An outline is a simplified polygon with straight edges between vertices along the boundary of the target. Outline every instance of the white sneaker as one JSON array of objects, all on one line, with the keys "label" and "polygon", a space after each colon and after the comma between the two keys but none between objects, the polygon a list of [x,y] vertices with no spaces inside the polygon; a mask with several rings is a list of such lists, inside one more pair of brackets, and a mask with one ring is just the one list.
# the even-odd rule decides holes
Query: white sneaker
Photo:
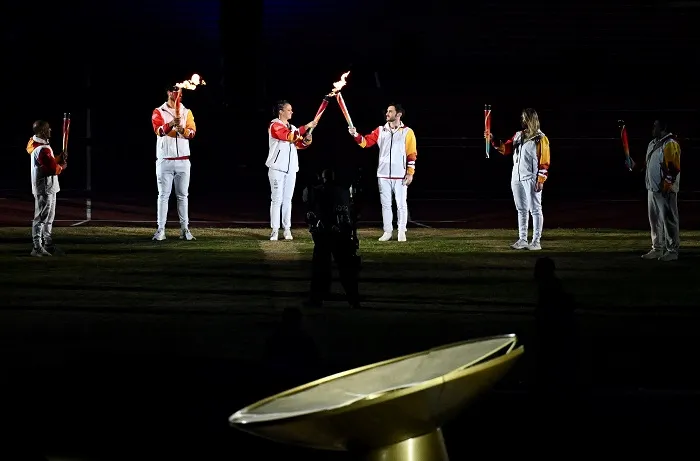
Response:
[{"label": "white sneaker", "polygon": [[270,241],[277,241],[278,239],[278,231],[277,229],[273,229],[270,236]]},{"label": "white sneaker", "polygon": [[293,240],[293,237],[290,229],[286,229],[285,231],[284,229],[284,239],[287,240]]},{"label": "white sneaker", "polygon": [[541,245],[539,241],[534,241],[529,245],[528,246],[528,250],[535,251],[542,250]]},{"label": "white sneaker", "polygon": [[406,231],[399,231],[398,234],[398,241],[403,242],[404,242],[407,240],[406,237]]},{"label": "white sneaker", "polygon": [[529,245],[527,241],[528,240],[520,239],[514,243],[510,245],[511,248],[517,250],[529,248]]},{"label": "white sneaker", "polygon": [[192,240],[196,240],[196,239],[192,234],[189,229],[181,229],[180,235],[180,239],[183,240],[191,241]]},{"label": "white sneaker", "polygon": [[382,236],[377,240],[380,241],[389,241],[392,237],[392,233],[390,232],[384,232]]},{"label": "white sneaker", "polygon": [[652,249],[647,253],[641,256],[643,260],[644,259],[650,260],[653,259],[658,259],[663,256],[662,252],[660,250],[656,250]]},{"label": "white sneaker", "polygon": [[30,254],[32,256],[37,257],[52,256],[45,248],[41,247],[37,248],[34,248]]},{"label": "white sneaker", "polygon": [[659,256],[659,261],[673,261],[678,260],[678,252],[672,251],[674,252],[668,252],[664,253],[660,258]]},{"label": "white sneaker", "polygon": [[152,240],[159,241],[165,240],[166,238],[165,232],[163,228],[159,228],[161,229],[157,229],[152,238]]}]

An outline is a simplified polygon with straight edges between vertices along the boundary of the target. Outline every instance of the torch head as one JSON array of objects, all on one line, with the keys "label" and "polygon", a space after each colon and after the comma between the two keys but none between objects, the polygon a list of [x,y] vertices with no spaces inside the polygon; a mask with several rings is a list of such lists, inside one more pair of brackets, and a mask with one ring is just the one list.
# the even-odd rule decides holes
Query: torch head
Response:
[{"label": "torch head", "polygon": [[343,73],[340,80],[336,82],[333,83],[333,89],[329,95],[327,96],[331,97],[339,93],[343,87],[347,84],[346,79],[347,77],[350,73],[350,71]]}]

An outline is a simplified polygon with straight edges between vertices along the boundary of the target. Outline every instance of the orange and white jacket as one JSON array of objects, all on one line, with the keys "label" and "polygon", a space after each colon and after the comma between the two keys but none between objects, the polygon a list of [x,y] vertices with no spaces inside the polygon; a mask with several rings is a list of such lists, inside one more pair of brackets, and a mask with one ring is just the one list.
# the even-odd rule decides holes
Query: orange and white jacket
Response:
[{"label": "orange and white jacket", "polygon": [[54,194],[60,192],[60,187],[58,177],[63,170],[62,161],[59,154],[58,160],[54,155],[53,151],[48,141],[33,135],[29,140],[26,149],[31,158],[31,177],[32,191],[33,195],[45,195]]},{"label": "orange and white jacket", "polygon": [[646,166],[645,181],[647,190],[654,192],[678,192],[680,179],[680,161],[681,149],[679,144],[672,133],[670,133],[660,139],[655,139],[650,142],[647,149],[646,158]]},{"label": "orange and white jacket", "polygon": [[383,126],[379,126],[369,134],[365,136],[358,134],[354,138],[360,147],[368,148],[378,144],[379,150],[379,159],[377,173],[377,178],[390,179],[403,179],[408,174],[413,175],[415,171],[415,164],[417,157],[417,147],[416,138],[413,130],[402,123],[398,128],[391,128],[388,122]]},{"label": "orange and white jacket", "polygon": [[512,138],[496,147],[504,155],[513,155],[513,165],[511,177],[511,182],[525,181],[537,178],[538,183],[543,183],[547,180],[550,166],[550,144],[548,138],[543,132],[538,130],[536,134],[524,140],[522,131],[518,131]]},{"label": "orange and white jacket", "polygon": [[175,109],[168,106],[167,102],[152,111],[152,126],[154,131],[157,136],[156,149],[156,156],[158,160],[164,159],[173,160],[184,160],[190,158],[190,149],[189,140],[193,138],[196,133],[196,126],[193,115],[191,110],[187,109],[184,105],[180,104],[180,124],[184,129],[184,134],[179,133],[168,124],[175,118]]},{"label": "orange and white jacket", "polygon": [[295,173],[299,172],[298,150],[307,148],[311,143],[307,143],[303,140],[307,130],[305,126],[298,128],[291,124],[282,122],[280,119],[273,119],[270,123],[268,128],[269,144],[269,149],[267,158],[265,164],[268,168],[286,173]]}]

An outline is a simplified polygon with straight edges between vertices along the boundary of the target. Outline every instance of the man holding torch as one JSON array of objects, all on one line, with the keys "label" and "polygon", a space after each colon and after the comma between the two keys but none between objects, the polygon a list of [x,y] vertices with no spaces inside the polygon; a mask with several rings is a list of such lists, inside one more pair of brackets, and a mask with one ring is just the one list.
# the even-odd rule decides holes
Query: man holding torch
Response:
[{"label": "man holding torch", "polygon": [[374,129],[370,134],[364,136],[359,134],[348,118],[347,109],[340,98],[338,100],[350,126],[349,131],[359,146],[363,148],[369,148],[376,144],[379,148],[379,158],[377,174],[383,222],[383,234],[378,241],[387,241],[392,238],[393,230],[392,196],[396,202],[398,218],[398,241],[406,241],[406,228],[408,219],[407,200],[407,188],[412,183],[417,155],[417,146],[415,134],[412,129],[404,125],[401,120],[406,112],[400,104],[392,104],[388,106],[385,116],[387,123]]},{"label": "man holding torch", "polygon": [[63,155],[55,156],[49,144],[51,129],[48,122],[41,120],[36,120],[33,125],[34,134],[29,140],[26,150],[31,157],[31,174],[32,192],[35,198],[35,209],[32,227],[33,250],[30,255],[40,257],[52,255],[50,251],[53,247],[52,236],[52,227],[55,216],[57,194],[60,190],[58,177],[67,166]]},{"label": "man holding torch", "polygon": [[270,220],[271,230],[270,241],[277,241],[281,223],[284,230],[284,238],[292,241],[291,226],[291,219],[292,199],[296,182],[296,175],[299,170],[298,150],[307,148],[312,142],[312,136],[310,130],[316,126],[317,121],[313,120],[299,129],[290,123],[293,113],[291,104],[286,99],[277,102],[273,108],[274,119],[270,122],[268,129],[269,145],[268,157],[265,164],[268,168],[268,175],[271,191]]},{"label": "man holding torch", "polygon": [[196,126],[192,112],[181,103],[182,88],[175,85],[167,88],[168,101],[152,111],[152,128],[157,136],[156,149],[156,173],[158,190],[157,213],[157,229],[152,240],[162,241],[166,239],[165,230],[167,219],[169,198],[174,185],[177,201],[178,213],[180,224],[180,238],[188,241],[195,240],[189,229],[188,198],[191,165],[190,160],[190,146],[189,141],[194,138],[196,131]]}]

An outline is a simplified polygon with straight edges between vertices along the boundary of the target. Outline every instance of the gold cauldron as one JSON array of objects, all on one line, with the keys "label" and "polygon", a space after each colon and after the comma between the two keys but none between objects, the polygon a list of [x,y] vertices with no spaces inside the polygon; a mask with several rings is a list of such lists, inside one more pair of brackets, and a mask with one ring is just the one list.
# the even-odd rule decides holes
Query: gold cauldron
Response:
[{"label": "gold cauldron", "polygon": [[239,410],[229,418],[230,424],[238,429],[275,441],[319,449],[348,451],[365,461],[448,461],[448,456],[440,427],[500,380],[524,352],[524,347],[517,344],[517,335],[509,334],[460,342],[342,372],[286,391]]}]

